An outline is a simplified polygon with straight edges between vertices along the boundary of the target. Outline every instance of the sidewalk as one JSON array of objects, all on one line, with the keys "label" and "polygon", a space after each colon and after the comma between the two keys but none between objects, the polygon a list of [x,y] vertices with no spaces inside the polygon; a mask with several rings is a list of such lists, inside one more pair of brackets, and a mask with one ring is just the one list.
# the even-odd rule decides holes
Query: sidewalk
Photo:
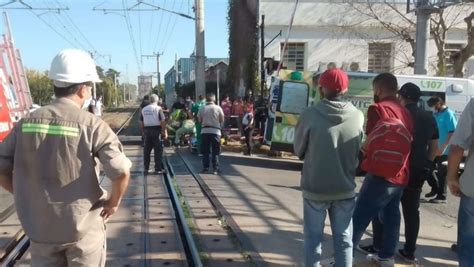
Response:
[{"label": "sidewalk", "polygon": [[[257,157],[242,157],[241,155],[228,152],[221,156],[221,175],[200,175],[204,180],[238,225],[243,234],[238,238],[244,241],[243,247],[257,252],[263,260],[255,262],[262,266],[303,266],[303,231],[302,224],[303,214],[301,192],[299,187],[301,163],[295,161],[266,159]],[[449,248],[456,238],[456,223],[454,218],[442,214],[423,206],[421,210],[422,220],[417,255],[421,266],[457,266],[456,256]],[[325,240],[323,244],[323,258],[330,258],[332,254],[332,240],[328,226],[325,231]],[[191,155],[187,150],[181,150],[182,154],[193,166],[195,170],[201,170],[201,158],[195,155]],[[356,257],[357,261],[364,258],[357,253]],[[356,266],[372,266],[360,263]],[[401,233],[404,233],[402,221]],[[357,178],[360,186],[361,178]],[[369,238],[370,232],[364,238]],[[402,235],[400,241],[405,240]],[[329,221],[325,224],[329,226]]]}]

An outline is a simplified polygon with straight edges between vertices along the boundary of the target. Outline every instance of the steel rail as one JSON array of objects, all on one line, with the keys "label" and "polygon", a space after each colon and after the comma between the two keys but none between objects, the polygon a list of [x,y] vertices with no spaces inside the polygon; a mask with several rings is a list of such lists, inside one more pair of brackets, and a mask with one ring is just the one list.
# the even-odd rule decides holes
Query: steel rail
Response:
[{"label": "steel rail", "polygon": [[164,174],[165,182],[167,186],[174,209],[177,216],[177,221],[178,227],[180,227],[184,236],[185,242],[185,251],[187,251],[189,255],[188,259],[190,266],[201,267],[203,266],[196,244],[191,231],[187,223],[186,218],[179,199],[175,189],[172,182],[174,175],[174,171],[169,161],[168,157],[164,156],[166,172]]}]

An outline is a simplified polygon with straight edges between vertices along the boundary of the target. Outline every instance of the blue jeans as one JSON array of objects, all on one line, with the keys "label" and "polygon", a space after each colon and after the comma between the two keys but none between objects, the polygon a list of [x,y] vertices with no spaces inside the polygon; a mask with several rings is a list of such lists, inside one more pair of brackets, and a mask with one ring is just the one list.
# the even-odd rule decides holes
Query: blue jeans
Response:
[{"label": "blue jeans", "polygon": [[[353,218],[353,228],[354,226],[353,241],[354,247],[358,245],[364,233],[372,219],[379,219],[383,224],[382,232],[380,236],[384,242],[375,241],[373,245],[380,246],[378,256],[382,258],[389,258],[394,256],[399,239],[401,217],[399,207],[404,187],[387,182],[384,178],[375,176],[371,174],[367,174],[365,178],[357,200]],[[378,229],[376,224],[375,231]],[[374,244],[376,243],[383,243],[381,244]]]},{"label": "blue jeans", "polygon": [[462,194],[459,208],[458,219],[458,249],[459,267],[470,267],[474,266],[474,198],[468,197]]},{"label": "blue jeans", "polygon": [[211,154],[212,162],[212,167],[216,170],[219,166],[219,162],[218,157],[220,153],[221,146],[220,143],[220,139],[221,139],[220,135],[204,133],[205,134],[201,134],[202,141],[201,148],[201,152],[203,156],[202,160],[204,169],[209,169],[210,163],[209,155]]},{"label": "blue jeans", "polygon": [[353,254],[352,237],[352,216],[355,205],[355,198],[351,199],[332,201],[315,201],[304,199],[304,250],[305,266],[320,266],[322,247],[321,243],[323,239],[326,214],[329,213],[334,245],[335,267],[352,267]]}]

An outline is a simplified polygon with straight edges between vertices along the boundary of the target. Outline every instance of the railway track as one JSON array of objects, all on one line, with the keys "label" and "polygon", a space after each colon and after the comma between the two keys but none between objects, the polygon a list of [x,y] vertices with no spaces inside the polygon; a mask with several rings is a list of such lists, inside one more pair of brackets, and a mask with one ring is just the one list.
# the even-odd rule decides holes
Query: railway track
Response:
[{"label": "railway track", "polygon": [[[229,217],[224,216],[223,207],[215,197],[212,192],[203,181],[202,178],[182,156],[178,150],[174,151],[170,149],[165,158],[168,179],[173,183],[174,190],[178,193],[179,200],[185,211],[186,220],[190,226],[195,244],[204,266],[254,266],[252,259],[252,255],[245,251],[243,249],[233,230],[232,223]],[[216,174],[215,179],[220,179]]]},{"label": "railway track", "polygon": [[[141,146],[136,144],[139,137],[125,135],[136,133],[135,129],[129,129],[138,125],[133,121],[139,119],[135,110],[116,132],[124,143],[124,151],[134,164],[131,171],[131,179],[129,187],[119,210],[107,223],[107,266],[198,266],[250,266],[248,258],[239,248],[238,242],[229,231],[216,207],[215,202],[199,181],[199,175],[191,169],[178,153],[170,149],[166,149],[165,164],[166,173],[160,174],[145,174],[143,170],[143,151]],[[21,230],[17,221],[19,230],[11,240],[9,247],[5,247],[1,262],[2,266],[29,266],[28,239]],[[111,182],[101,174],[101,186],[107,190],[111,189]],[[0,226],[16,217],[13,205],[13,210],[6,210],[0,214],[11,214]]]}]

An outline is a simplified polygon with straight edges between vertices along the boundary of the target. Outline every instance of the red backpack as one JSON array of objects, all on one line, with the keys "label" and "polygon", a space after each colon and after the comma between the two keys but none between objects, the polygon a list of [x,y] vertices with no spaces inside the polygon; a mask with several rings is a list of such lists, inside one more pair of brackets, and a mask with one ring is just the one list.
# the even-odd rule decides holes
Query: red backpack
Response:
[{"label": "red backpack", "polygon": [[399,119],[389,117],[384,107],[379,105],[375,105],[378,114],[380,119],[374,127],[371,133],[367,136],[366,147],[365,146],[366,157],[363,162],[361,168],[369,173],[386,178],[391,178],[396,176],[402,169],[408,160],[411,150],[412,136],[411,134],[403,122]]}]

